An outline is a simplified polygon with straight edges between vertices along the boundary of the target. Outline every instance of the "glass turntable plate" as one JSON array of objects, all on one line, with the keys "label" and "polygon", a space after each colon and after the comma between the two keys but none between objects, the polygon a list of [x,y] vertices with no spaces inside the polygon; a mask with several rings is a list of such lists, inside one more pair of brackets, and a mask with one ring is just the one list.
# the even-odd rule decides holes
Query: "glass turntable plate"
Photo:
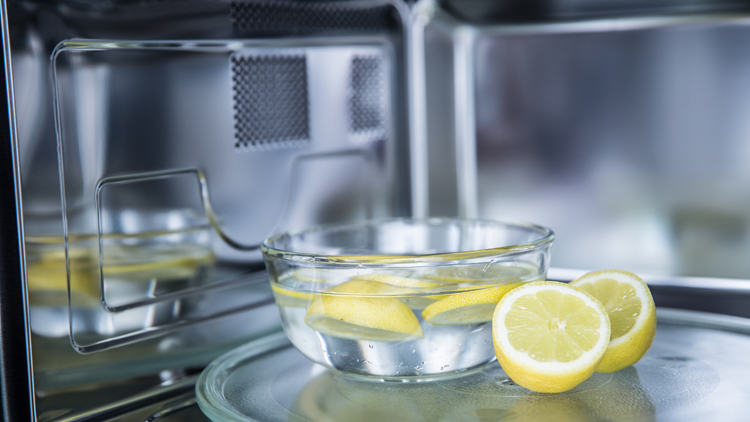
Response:
[{"label": "glass turntable plate", "polygon": [[661,421],[745,421],[750,413],[750,332],[750,320],[713,314],[669,309],[658,309],[658,329],[653,347],[638,364],[613,374],[596,374],[571,391],[558,394],[535,393],[512,383],[497,363],[488,364],[482,370],[460,378],[419,383],[404,383],[363,381],[339,376],[308,360],[294,348],[282,332],[248,344],[232,351],[216,360],[204,371],[197,384],[196,393],[200,408],[212,421],[376,421],[387,420],[410,421],[514,421]]}]

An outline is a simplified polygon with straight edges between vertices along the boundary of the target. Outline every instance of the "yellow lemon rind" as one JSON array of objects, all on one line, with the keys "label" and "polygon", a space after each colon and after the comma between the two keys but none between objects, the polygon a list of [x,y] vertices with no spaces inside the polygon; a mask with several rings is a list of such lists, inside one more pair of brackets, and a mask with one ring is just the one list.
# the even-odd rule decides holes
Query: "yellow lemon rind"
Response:
[{"label": "yellow lemon rind", "polygon": [[[424,337],[419,321],[410,308],[395,297],[359,296],[355,294],[374,294],[381,293],[383,289],[390,289],[394,287],[371,281],[353,280],[329,289],[332,294],[323,293],[315,298],[308,308],[304,321],[310,328],[330,336],[355,340],[384,341],[388,342],[417,340]],[[348,293],[351,295],[336,294],[334,293]]]},{"label": "yellow lemon rind", "polygon": [[634,274],[623,270],[605,270],[588,273],[571,282],[572,286],[579,287],[583,284],[592,283],[604,279],[613,279],[621,283],[626,283],[633,287],[641,301],[643,307],[634,325],[628,333],[616,339],[612,339],[601,363],[596,371],[602,373],[613,373],[637,363],[649,351],[654,339],[657,325],[655,303],[647,285],[641,278]]},{"label": "yellow lemon rind", "polygon": [[421,314],[424,320],[434,326],[449,325],[463,325],[487,322],[491,320],[496,305],[506,293],[524,284],[522,283],[508,283],[500,286],[465,292],[449,294],[424,309]]}]

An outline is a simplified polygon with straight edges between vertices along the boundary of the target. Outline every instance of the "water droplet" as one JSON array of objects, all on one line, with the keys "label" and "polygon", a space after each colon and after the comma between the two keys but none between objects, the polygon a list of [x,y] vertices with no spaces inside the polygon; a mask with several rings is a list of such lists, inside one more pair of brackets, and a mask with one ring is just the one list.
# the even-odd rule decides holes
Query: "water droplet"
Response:
[{"label": "water droplet", "polygon": [[463,346],[463,343],[461,342],[457,344],[459,345],[457,346]]},{"label": "water droplet", "polygon": [[334,355],[337,355],[338,353],[339,352],[334,352]]},{"label": "water droplet", "polygon": [[375,346],[371,344],[370,343],[369,348],[373,349],[374,347]]},{"label": "water droplet", "polygon": [[413,349],[412,348],[411,353],[415,353],[417,351]]},{"label": "water droplet", "polygon": [[424,361],[420,363],[423,365],[426,363]]}]

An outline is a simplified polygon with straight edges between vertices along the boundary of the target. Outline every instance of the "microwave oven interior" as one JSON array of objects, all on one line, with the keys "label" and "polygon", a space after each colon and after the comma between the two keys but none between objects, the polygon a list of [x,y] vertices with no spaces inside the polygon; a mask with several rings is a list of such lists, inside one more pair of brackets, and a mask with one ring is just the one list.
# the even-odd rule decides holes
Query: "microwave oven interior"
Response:
[{"label": "microwave oven interior", "polygon": [[257,245],[273,233],[329,222],[400,216],[451,216],[530,220],[553,227],[559,235],[550,276],[569,281],[578,270],[622,265],[655,273],[648,280],[658,305],[749,317],[746,256],[750,249],[745,137],[750,81],[750,4],[744,1],[664,0],[621,1],[367,0],[312,1],[292,0],[3,0],[1,12],[8,113],[2,120],[0,231],[0,303],[3,414],[7,420],[204,420],[193,395],[197,375],[215,358],[254,339],[274,336],[282,329]]},{"label": "microwave oven interior", "polygon": [[228,349],[281,329],[258,246],[270,234],[327,222],[411,215],[404,4],[386,1],[322,2],[229,1],[161,2],[10,2],[6,3],[13,72],[27,288],[30,392],[13,392],[22,398],[16,405],[6,400],[6,413],[29,406],[38,420],[101,418],[150,400],[183,392],[199,370]]}]

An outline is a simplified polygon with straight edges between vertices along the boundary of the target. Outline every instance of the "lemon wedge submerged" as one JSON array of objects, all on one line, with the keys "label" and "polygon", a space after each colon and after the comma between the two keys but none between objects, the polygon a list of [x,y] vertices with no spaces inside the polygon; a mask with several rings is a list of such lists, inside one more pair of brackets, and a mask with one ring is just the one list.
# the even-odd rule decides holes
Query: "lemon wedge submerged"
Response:
[{"label": "lemon wedge submerged", "polygon": [[398,299],[414,310],[421,310],[445,296],[437,295],[419,295],[418,293],[438,287],[443,285],[440,283],[386,274],[366,274],[353,277],[352,280],[357,280],[372,281],[385,284],[394,287],[385,292],[396,295],[401,295]]},{"label": "lemon wedge submerged", "polygon": [[387,284],[393,286],[404,287],[414,289],[427,289],[441,286],[440,283],[421,280],[417,279],[385,274],[366,274],[362,275],[358,275],[352,278],[352,280],[357,280],[372,281]]},{"label": "lemon wedge submerged", "polygon": [[423,338],[424,336],[418,320],[410,308],[395,297],[359,296],[355,294],[368,295],[386,294],[392,292],[394,286],[367,280],[353,280],[333,287],[327,295],[324,291],[314,299],[307,311],[304,322],[315,331],[334,337],[355,340],[366,340],[384,342],[410,341]]},{"label": "lemon wedge submerged", "polygon": [[563,283],[544,281],[529,283],[508,292],[499,302],[493,315],[493,340],[498,361],[510,378],[519,385],[537,392],[552,393],[570,390],[591,376],[600,364],[609,343],[610,335],[610,324],[607,312],[600,302],[589,294]]},{"label": "lemon wedge submerged", "polygon": [[597,372],[610,373],[620,370],[636,363],[645,355],[653,342],[656,330],[656,318],[655,305],[647,284],[639,277],[629,272],[617,270],[606,270],[589,273],[571,282],[570,284],[589,293],[600,301],[608,312],[611,324],[611,341]]},{"label": "lemon wedge submerged", "polygon": [[504,295],[524,283],[511,283],[498,286],[472,291],[451,294],[426,307],[422,313],[422,317],[431,325],[461,325],[481,323],[490,321],[497,304]]}]

